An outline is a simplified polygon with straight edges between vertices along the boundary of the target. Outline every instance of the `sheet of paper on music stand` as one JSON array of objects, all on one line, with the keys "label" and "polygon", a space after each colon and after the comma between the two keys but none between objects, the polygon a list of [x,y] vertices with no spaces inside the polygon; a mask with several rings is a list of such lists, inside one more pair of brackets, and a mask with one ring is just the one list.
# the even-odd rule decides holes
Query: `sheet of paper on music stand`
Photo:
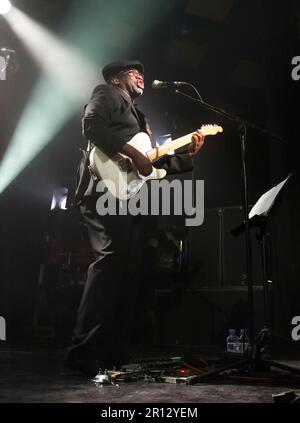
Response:
[{"label": "sheet of paper on music stand", "polygon": [[278,194],[290,177],[292,175],[289,175],[286,179],[265,193],[261,196],[255,205],[254,205],[249,214],[249,219],[256,215],[266,215],[271,208]]}]

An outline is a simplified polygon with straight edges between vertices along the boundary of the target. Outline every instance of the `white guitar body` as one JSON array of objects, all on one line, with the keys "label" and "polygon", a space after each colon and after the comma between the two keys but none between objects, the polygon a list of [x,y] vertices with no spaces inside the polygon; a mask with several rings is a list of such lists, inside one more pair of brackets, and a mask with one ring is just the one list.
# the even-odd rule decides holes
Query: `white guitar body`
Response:
[{"label": "white guitar body", "polygon": [[[110,158],[98,147],[94,147],[90,153],[90,165],[93,171],[99,179],[103,180],[110,193],[121,200],[127,200],[134,196],[141,188],[146,181],[152,179],[160,179],[165,177],[167,172],[163,169],[157,169],[152,166],[152,172],[149,176],[145,177],[139,174],[130,158],[120,153],[116,154],[114,157]],[[193,133],[184,136],[172,141],[170,144],[153,149],[150,137],[145,133],[142,132],[135,135],[128,143],[147,157],[152,162],[165,155],[170,151],[175,150],[190,143],[191,142]],[[203,136],[214,135],[223,131],[223,128],[217,125],[202,125],[200,130]]]},{"label": "white guitar body", "polygon": [[[160,179],[165,177],[167,172],[163,169],[152,168],[152,173],[146,177],[142,176],[134,167],[131,159],[120,153],[111,158],[109,158],[99,147],[94,147],[90,153],[90,164],[94,172],[98,178],[104,181],[107,188],[113,195],[121,200],[127,200],[134,196],[141,188],[146,181],[152,179]],[[150,151],[152,148],[150,137],[145,133],[142,132],[135,135],[128,143],[146,156],[146,153]]]}]

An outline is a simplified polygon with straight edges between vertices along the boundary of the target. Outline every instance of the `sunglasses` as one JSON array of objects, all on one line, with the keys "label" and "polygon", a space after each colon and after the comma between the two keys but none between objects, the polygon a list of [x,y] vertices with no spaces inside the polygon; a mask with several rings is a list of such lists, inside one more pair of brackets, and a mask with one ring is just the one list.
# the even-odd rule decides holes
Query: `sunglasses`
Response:
[{"label": "sunglasses", "polygon": [[127,70],[129,71],[124,71],[120,73],[123,75],[127,75],[137,77],[142,77],[140,78],[144,79],[144,75],[138,71],[136,70]]}]

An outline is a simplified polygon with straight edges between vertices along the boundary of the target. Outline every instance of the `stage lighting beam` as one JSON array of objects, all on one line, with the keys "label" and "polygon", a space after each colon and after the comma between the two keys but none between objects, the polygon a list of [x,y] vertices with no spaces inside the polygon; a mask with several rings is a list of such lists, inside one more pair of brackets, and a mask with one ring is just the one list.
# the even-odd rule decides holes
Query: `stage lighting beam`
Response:
[{"label": "stage lighting beam", "polygon": [[53,139],[72,117],[86,104],[94,86],[100,82],[100,70],[102,66],[117,57],[126,55],[134,42],[140,42],[141,38],[133,35],[140,32],[144,36],[152,30],[153,23],[168,15],[173,6],[171,2],[162,3],[157,0],[142,6],[140,0],[132,0],[130,9],[123,0],[114,0],[118,7],[112,7],[110,3],[86,0],[84,7],[79,0],[74,2],[74,9],[65,21],[63,31],[58,36],[34,20],[25,13],[13,6],[5,18],[10,27],[19,38],[43,71],[41,76],[29,98],[0,164],[0,194]]}]

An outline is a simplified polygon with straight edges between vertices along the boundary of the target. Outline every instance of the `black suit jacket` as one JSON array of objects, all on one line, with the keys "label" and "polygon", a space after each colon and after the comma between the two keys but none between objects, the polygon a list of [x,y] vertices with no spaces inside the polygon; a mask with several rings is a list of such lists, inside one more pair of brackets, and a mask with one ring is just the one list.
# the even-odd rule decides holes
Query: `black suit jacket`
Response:
[{"label": "black suit jacket", "polygon": [[[100,147],[108,156],[112,156],[121,151],[124,144],[131,140],[133,136],[140,132],[144,132],[149,133],[149,126],[145,116],[131,100],[125,91],[111,85],[98,85],[93,92],[90,101],[85,107],[85,112],[82,121],[82,132],[84,137],[91,142],[91,144]],[[98,181],[96,177],[90,172],[87,152],[83,152],[83,156],[78,169],[77,176],[75,198],[75,203],[80,204],[84,197],[95,195],[95,187]],[[174,156],[166,156],[155,163],[154,166],[166,169],[168,173],[180,173],[192,170],[192,159],[186,154],[177,154]]]}]

